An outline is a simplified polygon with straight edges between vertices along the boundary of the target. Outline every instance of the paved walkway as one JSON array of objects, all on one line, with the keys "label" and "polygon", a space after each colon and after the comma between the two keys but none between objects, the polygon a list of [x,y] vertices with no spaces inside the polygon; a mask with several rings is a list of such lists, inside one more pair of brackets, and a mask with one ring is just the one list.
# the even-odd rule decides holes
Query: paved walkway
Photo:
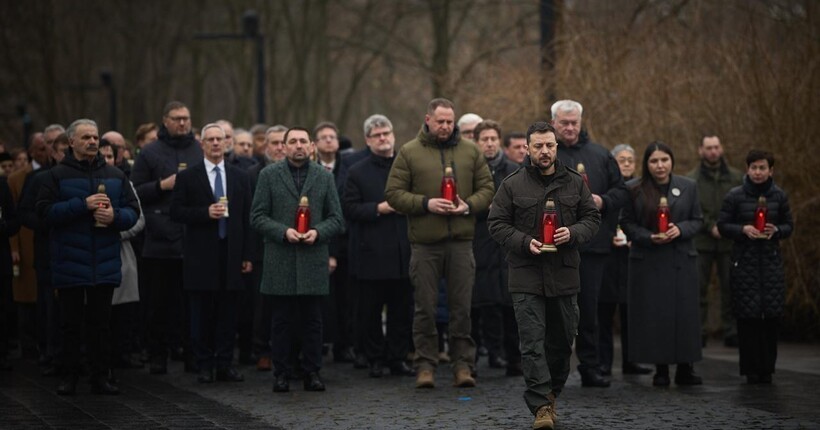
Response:
[{"label": "paved walkway", "polygon": [[[448,368],[440,367],[437,374],[437,388],[433,390],[415,390],[412,378],[386,377],[379,379],[368,378],[366,371],[328,362],[322,371],[329,390],[323,393],[306,393],[295,380],[290,393],[273,394],[271,372],[258,372],[252,367],[242,368],[247,380],[239,384],[219,383],[203,386],[196,383],[194,375],[183,373],[179,363],[172,363],[170,375],[150,377],[144,369],[120,372],[122,395],[114,397],[93,396],[88,393],[88,386],[82,383],[76,396],[66,398],[52,394],[57,380],[40,376],[34,363],[15,359],[15,371],[0,373],[0,429],[51,428],[149,428],[302,429],[324,427],[359,429],[422,429],[427,428],[528,429],[532,421],[521,397],[523,380],[503,376],[503,370],[487,369],[485,359],[480,362],[478,387],[471,389],[453,389]],[[651,376],[623,376],[616,370],[609,389],[581,388],[579,375],[574,373],[558,403],[558,429],[673,429],[677,428],[720,429],[820,429],[820,345],[800,345],[783,344],[773,385],[746,385],[737,372],[736,350],[713,346],[704,349],[705,358],[695,369],[705,380],[704,386],[657,388],[651,386]]]}]

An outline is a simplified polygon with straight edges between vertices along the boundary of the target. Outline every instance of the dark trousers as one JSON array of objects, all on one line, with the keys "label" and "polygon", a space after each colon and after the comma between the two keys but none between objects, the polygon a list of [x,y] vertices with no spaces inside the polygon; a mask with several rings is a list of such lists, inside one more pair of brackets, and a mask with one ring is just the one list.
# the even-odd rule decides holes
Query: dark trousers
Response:
[{"label": "dark trousers", "polygon": [[182,259],[173,259],[143,258],[145,278],[148,333],[148,351],[151,358],[157,360],[167,359],[169,347],[180,347],[187,343],[188,321],[185,304],[183,299],[182,280]]},{"label": "dark trousers", "polygon": [[109,368],[108,360],[110,355],[109,348],[109,323],[111,316],[111,305],[114,285],[98,285],[94,286],[60,288],[59,293],[59,303],[62,319],[63,359],[64,373],[77,375],[80,369],[81,347],[84,341],[90,370],[92,378],[105,376]]},{"label": "dark trousers", "polygon": [[504,305],[502,308],[502,314],[504,330],[504,337],[503,342],[506,358],[508,362],[508,366],[516,365],[521,363],[521,359],[520,342],[518,326],[515,315],[513,306]]},{"label": "dark trousers", "polygon": [[17,333],[24,358],[38,358],[38,327],[40,323],[37,318],[37,307],[36,303],[21,303],[16,303],[17,325],[18,329]]},{"label": "dark trousers", "polygon": [[271,302],[272,296],[260,293],[261,272],[262,262],[256,260],[253,264],[253,269],[251,273],[247,275],[251,280],[249,281],[253,298],[253,319],[252,352],[257,357],[269,357],[271,347],[270,343],[271,337]]},{"label": "dark trousers", "polygon": [[60,347],[60,314],[55,297],[55,293],[50,280],[50,273],[45,276],[41,276],[42,274],[38,272],[37,283],[37,311],[38,342],[40,350],[40,354],[50,358],[54,358],[58,356]]},{"label": "dark trousers", "polygon": [[239,353],[240,358],[248,358],[251,356],[253,341],[254,315],[254,292],[247,288],[250,284],[249,278],[251,274],[243,274],[243,280],[246,287],[243,291],[235,292],[238,294],[236,311],[237,317],[236,330]]},{"label": "dark trousers", "polygon": [[191,344],[193,352],[200,370],[204,370],[216,368],[220,369],[228,367],[232,364],[235,342],[237,315],[237,308],[240,292],[220,290],[218,291],[188,291],[187,296],[189,305],[190,321]]},{"label": "dark trousers", "polygon": [[771,375],[775,370],[775,364],[777,356],[777,343],[780,318],[768,318],[766,319],[738,319],[737,324],[739,351],[740,375]]},{"label": "dark trousers", "polygon": [[487,350],[490,357],[502,356],[502,343],[504,331],[503,320],[503,311],[501,305],[486,305],[488,306],[473,307],[471,311],[472,331],[471,335],[476,342],[484,346]]},{"label": "dark trousers", "polygon": [[354,339],[353,334],[353,324],[354,320],[352,294],[350,287],[348,273],[348,263],[346,258],[338,258],[337,267],[330,276],[330,293],[325,299],[324,320],[329,322],[325,328],[323,335],[325,343],[333,343],[334,356],[341,353],[344,349],[353,346]]},{"label": "dark trousers", "polygon": [[139,324],[140,302],[131,302],[112,306],[111,313],[111,356],[113,360],[118,360],[129,354],[139,353]]},{"label": "dark trousers", "polygon": [[597,369],[599,365],[598,348],[598,298],[608,255],[604,254],[582,253],[580,267],[580,291],[578,295],[578,303],[580,314],[576,344],[576,353],[579,360],[578,370],[582,372],[592,369]]},{"label": "dark trousers", "polygon": [[630,362],[627,357],[628,347],[628,308],[626,303],[598,303],[598,310],[599,334],[599,356],[601,367],[611,371],[613,362],[614,350],[613,334],[614,326],[614,316],[618,308],[620,325],[622,366]]},{"label": "dark trousers", "polygon": [[317,372],[321,369],[322,361],[322,303],[325,296],[272,296],[271,355],[275,376],[283,374],[291,374],[290,357],[294,332],[299,332],[298,338],[301,342],[302,352],[302,369],[306,372]]},{"label": "dark trousers", "polygon": [[[371,363],[397,363],[405,360],[408,353],[412,327],[412,315],[409,306],[412,302],[412,288],[408,279],[402,280],[359,280],[358,285],[361,290],[363,300],[360,312],[365,315],[365,354]],[[386,335],[382,332],[382,310],[386,304],[387,310]]]},{"label": "dark trousers", "polygon": [[8,351],[8,344],[12,329],[13,320],[10,321],[9,315],[13,314],[13,307],[12,276],[3,276],[0,279],[0,361],[6,358]]},{"label": "dark trousers", "polygon": [[555,297],[547,297],[523,293],[513,293],[512,297],[516,319],[518,323],[522,358],[522,369],[526,386],[524,397],[526,403],[533,415],[542,406],[549,404],[560,394],[569,375],[573,341],[578,323],[578,307],[575,295]]},{"label": "dark trousers", "polygon": [[730,273],[731,265],[731,252],[708,252],[699,250],[697,259],[700,294],[701,314],[701,323],[703,334],[708,336],[708,292],[712,276],[712,267],[715,266],[720,289],[720,294],[721,306],[720,311],[723,334],[724,338],[733,336],[737,334],[737,330],[735,320],[732,312],[731,305]]}]

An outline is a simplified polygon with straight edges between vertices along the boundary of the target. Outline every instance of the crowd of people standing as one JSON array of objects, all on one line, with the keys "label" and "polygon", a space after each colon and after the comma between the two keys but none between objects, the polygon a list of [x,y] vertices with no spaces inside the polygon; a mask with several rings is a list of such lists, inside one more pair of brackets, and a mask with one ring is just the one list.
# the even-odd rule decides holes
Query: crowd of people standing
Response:
[{"label": "crowd of people standing", "polygon": [[774,154],[756,149],[748,152],[745,175],[727,164],[719,137],[706,132],[698,146],[700,164],[686,175],[676,174],[674,148],[659,140],[646,145],[638,173],[636,149],[623,143],[610,150],[592,141],[582,124],[583,106],[569,99],[553,104],[549,121],[534,122],[526,132],[502,133],[501,123],[470,113],[458,118],[453,102],[439,98],[429,102],[418,134],[398,149],[391,119],[376,113],[362,123],[366,147],[355,152],[334,123],[322,122],[313,128],[257,125],[244,131],[221,119],[194,130],[189,108],[173,101],[163,109],[161,124],[141,124],[132,145],[116,130],[100,135],[96,122],[79,118],[65,129],[57,123],[32,136],[25,151],[0,152],[0,278],[1,284],[0,369],[11,370],[7,357],[10,335],[15,334],[24,357],[37,359],[44,374],[61,376],[58,394],[75,394],[80,374],[88,372],[92,393],[119,394],[114,368],[146,368],[152,376],[168,373],[168,360],[181,360],[200,383],[244,381],[239,365],[273,373],[273,392],[288,392],[293,379],[301,380],[306,391],[325,391],[321,371],[325,355],[364,370],[374,379],[389,375],[414,377],[417,389],[435,388],[438,364],[450,362],[455,387],[477,385],[476,362],[486,354],[488,366],[525,379],[525,402],[535,417],[534,428],[553,428],[556,402],[568,377],[573,344],[583,387],[608,388],[612,374],[614,317],[619,314],[622,374],[653,374],[653,386],[670,386],[669,365],[676,364],[676,385],[702,384],[693,366],[702,356],[706,294],[715,265],[722,294],[724,343],[739,347],[741,372],[749,383],[771,383],[777,351],[777,331],[785,300],[785,276],[778,242],[792,234],[793,224],[786,193],[773,182]]}]

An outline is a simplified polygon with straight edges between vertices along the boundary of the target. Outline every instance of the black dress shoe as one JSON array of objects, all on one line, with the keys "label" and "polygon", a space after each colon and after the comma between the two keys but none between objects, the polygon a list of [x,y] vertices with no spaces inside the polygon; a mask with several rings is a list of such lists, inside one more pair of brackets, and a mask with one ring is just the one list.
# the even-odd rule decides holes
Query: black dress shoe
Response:
[{"label": "black dress shoe", "polygon": [[664,374],[656,373],[653,377],[653,386],[663,387],[671,385],[670,384],[670,379],[668,374]]},{"label": "black dress shoe", "polygon": [[57,376],[60,374],[58,366],[52,364],[45,367],[41,370],[41,375],[46,377]]},{"label": "black dress shoe", "polygon": [[754,374],[748,374],[750,375],[746,375],[746,382],[751,385],[760,383],[760,379],[758,375]]},{"label": "black dress shoe", "polygon": [[724,346],[726,347],[733,348],[737,348],[739,344],[738,339],[739,338],[736,335],[732,336],[728,336],[724,338]]},{"label": "black dress shoe", "polygon": [[588,369],[584,371],[580,372],[582,379],[582,387],[596,387],[605,388],[610,386],[610,381],[602,377],[600,373],[597,368],[593,369]]},{"label": "black dress shoe", "polygon": [[311,372],[304,378],[304,391],[313,391],[317,392],[321,391],[325,391],[326,388],[318,373],[319,372]]},{"label": "black dress shoe", "polygon": [[287,375],[283,373],[284,374],[277,375],[274,382],[273,387],[273,392],[289,392],[289,381]]},{"label": "black dress shoe", "polygon": [[355,359],[355,356],[352,351],[352,348],[342,348],[338,349],[333,349],[333,361],[337,363],[353,363]]},{"label": "black dress shoe", "polygon": [[353,362],[353,367],[356,369],[367,369],[369,366],[368,360],[364,354],[356,354],[356,355]]},{"label": "black dress shoe", "polygon": [[612,374],[611,367],[609,366],[601,365],[599,371],[600,375],[605,376],[611,376]]},{"label": "black dress shoe", "polygon": [[156,375],[167,374],[167,360],[164,356],[163,358],[151,358],[149,366],[149,374]]},{"label": "black dress shoe", "polygon": [[701,385],[703,382],[701,377],[695,375],[694,370],[692,365],[687,363],[678,363],[675,376],[675,384],[678,385],[690,386],[693,385]]},{"label": "black dress shoe", "polygon": [[219,381],[236,382],[240,382],[244,381],[244,377],[236,368],[232,367],[217,369],[216,374],[216,380]]},{"label": "black dress shoe", "polygon": [[370,369],[368,375],[372,378],[379,378],[383,376],[384,374],[384,370],[383,366],[379,363],[374,363],[370,365]]},{"label": "black dress shoe", "polygon": [[403,361],[399,361],[394,363],[390,365],[390,371],[391,375],[398,376],[415,376],[416,374],[415,370],[409,366]]},{"label": "black dress shoe", "polygon": [[76,388],[78,380],[78,375],[69,375],[63,379],[56,389],[57,395],[74,395],[76,391]]},{"label": "black dress shoe", "polygon": [[184,361],[186,357],[185,356],[185,351],[183,347],[178,347],[174,348],[170,348],[170,359],[173,361]]},{"label": "black dress shoe", "polygon": [[197,382],[202,383],[213,383],[215,380],[213,369],[201,369],[197,377]]},{"label": "black dress shoe", "polygon": [[771,384],[772,382],[772,374],[770,373],[762,373],[758,375],[759,377],[759,382],[763,384]]},{"label": "black dress shoe", "polygon": [[0,359],[0,371],[9,371],[13,370],[13,367],[5,357],[1,358]]},{"label": "black dress shoe", "polygon": [[113,395],[117,395],[121,393],[118,387],[108,381],[108,378],[104,377],[97,377],[90,380],[91,390],[92,394]]},{"label": "black dress shoe", "polygon": [[506,370],[505,375],[509,377],[522,376],[523,374],[522,366],[520,362],[514,363],[510,362],[507,367]]},{"label": "black dress shoe", "polygon": [[491,354],[488,358],[488,363],[490,368],[499,369],[506,368],[507,366],[507,361],[503,358],[502,357],[497,355]]},{"label": "black dress shoe", "polygon": [[623,365],[622,369],[622,373],[625,374],[641,375],[648,374],[652,373],[653,369],[634,363],[628,362]]},{"label": "black dress shoe", "polygon": [[199,367],[196,361],[193,357],[189,357],[185,359],[184,364],[184,372],[187,373],[199,373]]}]

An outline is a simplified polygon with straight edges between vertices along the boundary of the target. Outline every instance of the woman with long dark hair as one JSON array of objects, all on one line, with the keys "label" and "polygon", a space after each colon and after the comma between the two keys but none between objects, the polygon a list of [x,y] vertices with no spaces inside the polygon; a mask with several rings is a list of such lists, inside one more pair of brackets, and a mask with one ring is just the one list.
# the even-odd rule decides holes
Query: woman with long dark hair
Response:
[{"label": "woman with long dark hair", "polygon": [[[670,385],[669,364],[677,364],[675,383],[679,385],[697,385],[702,383],[701,378],[695,375],[692,363],[702,358],[699,295],[696,265],[696,252],[692,239],[701,226],[703,221],[695,182],[683,176],[673,175],[674,155],[670,147],[662,142],[657,141],[650,144],[644,152],[642,176],[627,182],[632,202],[623,209],[620,225],[631,240],[628,275],[629,359],[634,362],[656,363],[656,372],[653,379],[654,386],[666,386]],[[660,212],[665,212],[665,220],[660,219]],[[658,211],[665,206],[669,211]]]}]

